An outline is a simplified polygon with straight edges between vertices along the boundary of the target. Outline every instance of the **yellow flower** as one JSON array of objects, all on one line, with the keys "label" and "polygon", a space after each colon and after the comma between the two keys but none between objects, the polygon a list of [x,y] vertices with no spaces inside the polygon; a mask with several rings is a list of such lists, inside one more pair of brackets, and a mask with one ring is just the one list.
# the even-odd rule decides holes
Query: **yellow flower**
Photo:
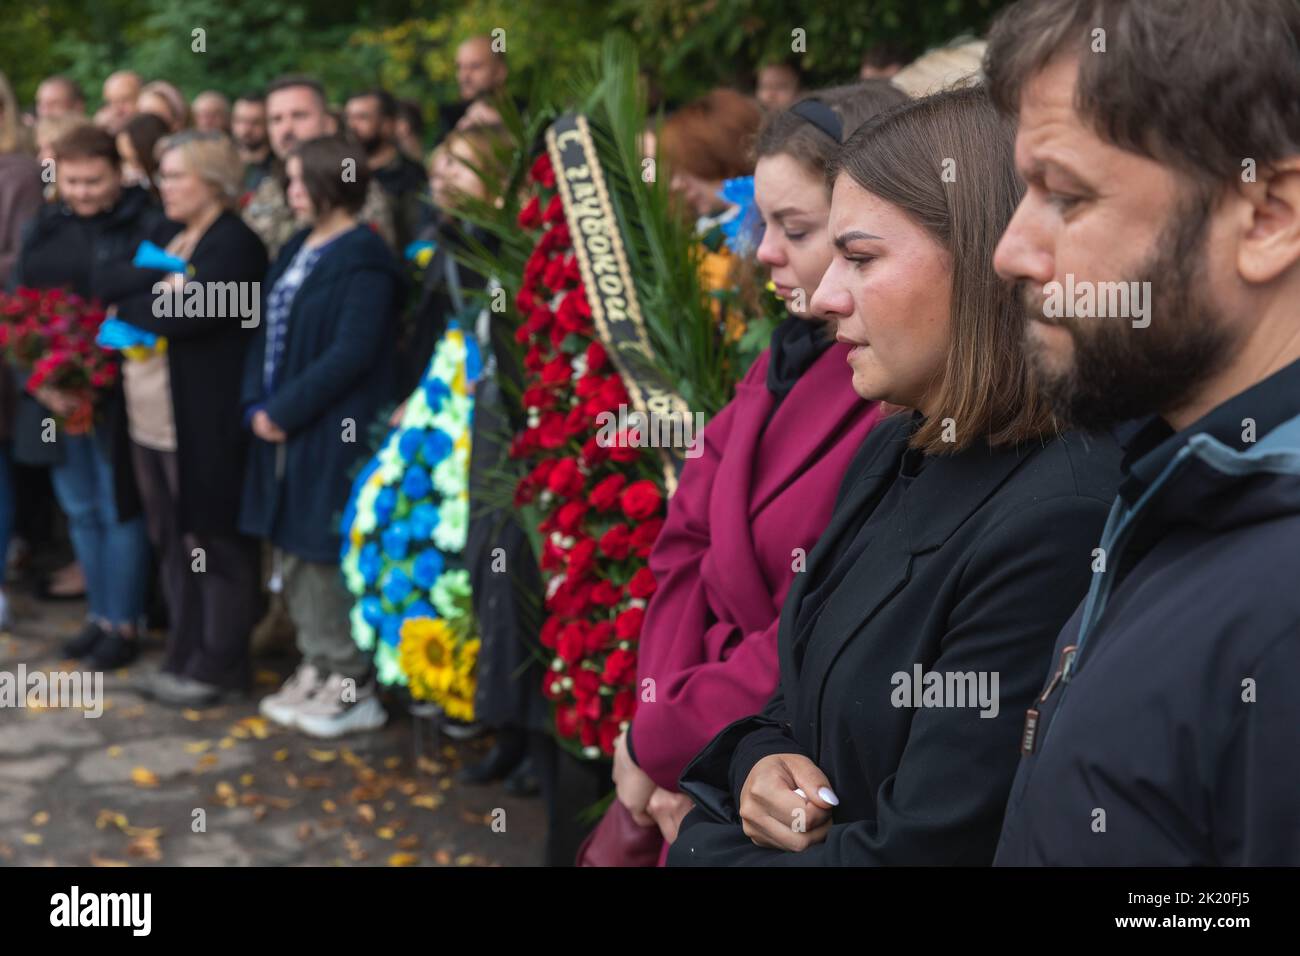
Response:
[{"label": "yellow flower", "polygon": [[419,617],[407,619],[400,629],[399,662],[408,679],[412,695],[417,699],[441,702],[441,697],[446,694],[455,679],[456,645],[454,633],[448,624],[440,618]]}]

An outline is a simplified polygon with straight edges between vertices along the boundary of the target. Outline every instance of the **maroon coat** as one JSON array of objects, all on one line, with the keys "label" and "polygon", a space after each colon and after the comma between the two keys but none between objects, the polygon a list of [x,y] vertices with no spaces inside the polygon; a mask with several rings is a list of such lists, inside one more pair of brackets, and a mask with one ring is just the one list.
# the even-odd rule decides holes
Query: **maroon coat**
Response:
[{"label": "maroon coat", "polygon": [[[687,462],[649,562],[659,586],[647,608],[639,643],[639,702],[629,737],[635,761],[661,787],[675,791],[683,767],[727,724],[761,710],[775,690],[779,678],[776,639],[781,607],[795,574],[796,548],[806,557],[828,522],[842,477],[868,433],[882,416],[878,403],[864,401],[852,390],[846,344],[835,344],[802,374],[764,429],[775,400],[765,385],[770,354],[764,351],[737,388],[736,396],[703,431],[703,455]],[[647,700],[646,679],[654,679],[654,701]]]}]

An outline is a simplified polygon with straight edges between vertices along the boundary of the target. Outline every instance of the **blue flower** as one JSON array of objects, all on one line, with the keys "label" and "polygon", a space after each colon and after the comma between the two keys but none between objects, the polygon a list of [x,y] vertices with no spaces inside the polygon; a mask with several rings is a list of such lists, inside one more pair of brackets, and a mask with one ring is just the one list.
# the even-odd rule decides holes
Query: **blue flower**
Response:
[{"label": "blue flower", "polygon": [[750,256],[762,240],[762,227],[755,202],[753,176],[747,176],[725,180],[717,195],[725,202],[735,208],[735,213],[720,223],[728,248],[737,255],[744,257]]},{"label": "blue flower", "polygon": [[408,525],[402,521],[396,521],[383,531],[381,537],[384,555],[390,560],[397,561],[405,559],[410,541],[410,533]]},{"label": "blue flower", "polygon": [[410,594],[412,589],[412,581],[401,567],[392,567],[386,574],[382,589],[383,596],[394,606],[400,606]]},{"label": "blue flower", "polygon": [[436,412],[440,411],[444,401],[451,393],[449,386],[440,379],[430,377],[425,380],[424,387],[426,395],[426,401],[432,411]]},{"label": "blue flower", "polygon": [[445,432],[436,428],[431,430],[425,438],[423,456],[425,464],[432,468],[442,462],[453,451],[453,439]]},{"label": "blue flower", "polygon": [[417,618],[420,617],[437,618],[439,616],[433,606],[426,601],[422,600],[417,600],[410,605],[403,613],[403,619]]},{"label": "blue flower", "polygon": [[421,501],[429,496],[432,490],[432,483],[428,472],[419,466],[411,465],[407,470],[401,484],[401,491],[412,501]]},{"label": "blue flower", "polygon": [[398,495],[397,490],[391,487],[385,487],[376,495],[374,509],[377,525],[383,525],[387,523],[398,503]]},{"label": "blue flower", "polygon": [[384,617],[379,627],[381,637],[384,642],[389,645],[395,647],[400,643],[400,629],[402,621],[398,616],[389,615]]},{"label": "blue flower", "polygon": [[483,367],[481,355],[476,339],[472,336],[466,335],[466,349],[465,370],[466,380],[470,382],[477,382],[481,376]]},{"label": "blue flower", "polygon": [[434,531],[438,525],[441,517],[438,507],[431,502],[425,501],[415,506],[408,517],[411,539],[418,542],[431,540]]},{"label": "blue flower", "polygon": [[399,438],[397,447],[399,455],[404,462],[414,461],[419,452],[424,437],[422,429],[414,428],[409,428],[402,431]]},{"label": "blue flower", "polygon": [[444,570],[445,562],[442,553],[431,546],[415,557],[412,568],[412,576],[415,582],[421,589],[426,590],[432,587]]},{"label": "blue flower", "polygon": [[371,541],[364,545],[358,557],[358,569],[362,575],[364,581],[367,586],[373,586],[378,579],[382,570],[383,564],[379,546],[376,542]]},{"label": "blue flower", "polygon": [[385,616],[380,599],[372,594],[362,598],[360,603],[361,611],[364,620],[373,627],[378,627]]}]

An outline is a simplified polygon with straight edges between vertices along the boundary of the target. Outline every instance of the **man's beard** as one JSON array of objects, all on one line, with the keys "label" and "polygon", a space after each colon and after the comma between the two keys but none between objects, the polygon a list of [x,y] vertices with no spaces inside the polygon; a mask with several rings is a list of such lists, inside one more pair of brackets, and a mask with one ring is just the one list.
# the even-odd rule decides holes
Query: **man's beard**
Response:
[{"label": "man's beard", "polygon": [[382,135],[378,134],[368,138],[356,137],[356,141],[362,148],[368,156],[373,156],[382,149],[385,144],[385,140]]},{"label": "man's beard", "polygon": [[[1206,248],[1210,202],[1200,197],[1178,205],[1156,241],[1154,251],[1138,271],[1137,282],[1151,282],[1146,327],[1133,327],[1130,318],[1061,316],[1044,320],[1069,332],[1074,354],[1067,369],[1059,369],[1027,327],[1025,345],[1033,380],[1063,426],[1088,431],[1101,431],[1128,420],[1181,408],[1201,385],[1231,359],[1234,344],[1205,282]],[[1027,313],[1042,322],[1044,292],[1020,282]]]},{"label": "man's beard", "polygon": [[265,138],[254,140],[244,138],[237,141],[239,148],[245,152],[254,153],[263,151],[267,145],[267,141]]}]

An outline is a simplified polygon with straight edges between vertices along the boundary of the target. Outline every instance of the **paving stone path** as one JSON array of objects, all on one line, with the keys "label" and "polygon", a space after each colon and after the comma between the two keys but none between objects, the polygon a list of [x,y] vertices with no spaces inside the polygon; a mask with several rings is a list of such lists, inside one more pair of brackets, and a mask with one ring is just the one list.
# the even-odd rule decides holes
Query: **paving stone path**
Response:
[{"label": "paving stone path", "polygon": [[[488,739],[457,743],[425,731],[422,754],[416,753],[412,719],[396,715],[383,730],[329,742],[311,740],[258,717],[255,699],[277,688],[289,665],[259,670],[254,699],[201,711],[173,709],[146,699],[132,688],[137,674],[157,667],[159,648],[155,645],[135,666],[103,675],[102,716],[88,718],[81,709],[0,705],[0,866],[33,865],[272,865],[538,865],[542,854],[544,815],[540,801],[509,796],[499,786],[465,787],[453,782],[454,771],[486,751]],[[15,681],[21,672],[72,673],[78,664],[60,660],[59,643],[76,630],[83,609],[75,603],[45,603],[13,596],[16,625],[0,637],[0,680]]]}]

